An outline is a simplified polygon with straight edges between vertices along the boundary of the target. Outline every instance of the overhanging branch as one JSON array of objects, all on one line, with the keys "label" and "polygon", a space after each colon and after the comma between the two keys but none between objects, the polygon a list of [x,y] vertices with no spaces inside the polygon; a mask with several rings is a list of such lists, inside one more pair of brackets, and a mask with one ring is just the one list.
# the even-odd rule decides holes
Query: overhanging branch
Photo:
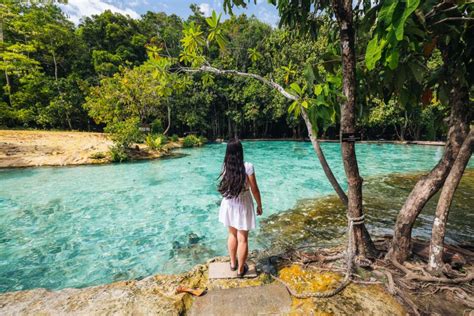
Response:
[{"label": "overhanging branch", "polygon": [[[313,146],[313,148],[329,181],[333,187],[344,206],[348,207],[348,198],[344,191],[335,177],[327,161],[319,144],[319,142],[315,133],[311,122],[305,108],[301,106],[301,112],[307,128],[309,137]],[[242,72],[235,70],[224,70],[213,67],[207,64],[197,68],[189,68],[181,67],[180,70],[185,72],[192,73],[206,72],[213,73],[217,75],[233,75],[255,79],[276,90],[288,99],[294,101],[299,100],[299,97],[287,91],[279,84],[273,81],[256,74]]]},{"label": "overhanging branch", "polygon": [[234,75],[251,78],[255,79],[267,85],[276,90],[288,99],[295,101],[299,99],[299,97],[294,95],[287,91],[279,84],[273,81],[256,74],[250,73],[241,72],[236,70],[225,70],[219,69],[208,65],[204,65],[198,68],[180,68],[184,71],[193,73],[202,72],[208,72],[213,73],[219,75]]}]

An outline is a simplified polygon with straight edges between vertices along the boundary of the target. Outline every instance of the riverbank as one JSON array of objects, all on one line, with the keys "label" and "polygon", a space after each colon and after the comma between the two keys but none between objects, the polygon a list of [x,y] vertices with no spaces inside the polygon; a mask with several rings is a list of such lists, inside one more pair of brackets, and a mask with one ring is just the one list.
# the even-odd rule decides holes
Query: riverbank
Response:
[{"label": "riverbank", "polygon": [[[16,130],[0,130],[0,168],[32,167],[43,166],[61,166],[95,164],[102,164],[111,162],[108,156],[109,147],[113,145],[112,141],[108,139],[106,134],[101,133],[81,132],[50,131]],[[169,154],[169,150],[182,146],[178,143],[172,142],[164,145],[164,150],[158,151],[148,151],[145,145],[141,144],[132,153],[132,160],[149,159],[155,159]]]},{"label": "riverbank", "polygon": [[[261,295],[260,300],[266,300],[264,296],[273,295],[272,300],[287,302],[279,304],[280,310],[273,310],[272,315],[408,315],[413,314],[413,306],[423,313],[439,315],[465,315],[473,312],[467,301],[463,302],[456,292],[448,290],[457,288],[445,286],[440,290],[437,284],[416,286],[416,280],[412,285],[418,290],[414,291],[404,290],[403,297],[411,301],[412,307],[402,299],[399,292],[391,294],[389,290],[392,282],[375,271],[358,268],[355,272],[355,280],[336,295],[323,298],[298,298],[293,295],[289,296],[284,285],[274,279],[267,273],[262,272],[254,279],[208,279],[209,263],[216,261],[227,261],[227,257],[218,257],[210,260],[205,264],[197,265],[188,272],[175,275],[155,275],[138,280],[120,281],[109,284],[78,289],[68,288],[56,291],[37,289],[0,294],[0,315],[7,315],[135,315],[205,315],[204,311],[218,311],[222,314],[232,315],[245,310],[246,314],[257,315],[261,309],[260,304],[250,305],[239,296],[244,292]],[[336,288],[343,278],[340,264],[334,263],[329,265],[313,264],[301,265],[276,256],[263,258],[256,251],[250,255],[250,260],[256,261],[259,271],[270,271],[294,291],[299,294],[306,293],[325,293]],[[204,297],[195,297],[187,293],[178,293],[179,286],[186,289],[204,290]],[[281,289],[268,294],[269,285],[273,288]]]},{"label": "riverbank", "polygon": [[[66,314],[97,315],[112,314],[129,315],[133,314],[146,315],[150,314],[159,315],[182,315],[188,313],[196,299],[189,294],[175,292],[178,286],[205,289],[209,292],[224,289],[257,287],[275,282],[266,274],[260,274],[256,279],[226,279],[212,280],[208,278],[209,263],[194,267],[190,272],[177,275],[156,275],[139,280],[135,280],[116,282],[111,284],[80,289],[66,289],[58,291],[50,291],[43,289],[38,289],[0,294],[0,315],[19,315],[34,314],[49,315]],[[312,313],[318,315],[334,314],[338,315],[359,313],[363,311],[364,315],[406,315],[406,309],[379,284],[364,285],[350,284],[341,294],[325,299],[314,299],[301,300],[292,298],[290,307],[290,315],[307,315]],[[338,273],[325,271],[303,271],[300,266],[278,266],[278,274],[280,278],[293,285],[299,290],[325,291],[336,286],[342,276]],[[226,258],[216,258],[209,261],[222,261]],[[232,304],[230,302],[227,307],[231,313]]]},{"label": "riverbank", "polygon": [[[66,131],[13,130],[0,130],[0,168],[7,168],[49,166],[61,166],[111,163],[111,161],[107,154],[113,143],[104,133]],[[168,155],[170,150],[182,146],[177,142],[170,142],[164,146],[162,151],[151,151],[143,144],[138,145],[130,153],[132,160],[156,159]],[[394,144],[443,146],[445,142],[421,141],[392,141],[378,140],[376,141],[360,141],[360,143],[379,144]],[[302,139],[284,138],[264,138],[260,139],[247,139],[244,141],[307,141]],[[319,142],[339,142],[336,140],[323,140]]]}]

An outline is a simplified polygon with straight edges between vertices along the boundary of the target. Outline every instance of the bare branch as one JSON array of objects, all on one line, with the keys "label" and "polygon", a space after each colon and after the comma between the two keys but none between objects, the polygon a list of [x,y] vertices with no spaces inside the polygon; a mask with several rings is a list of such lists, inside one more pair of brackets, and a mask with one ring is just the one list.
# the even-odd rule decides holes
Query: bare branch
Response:
[{"label": "bare branch", "polygon": [[224,70],[213,67],[208,64],[195,69],[191,68],[181,68],[183,71],[192,73],[203,72],[208,72],[213,73],[219,75],[235,75],[243,77],[253,78],[275,89],[288,99],[295,101],[299,99],[299,97],[294,95],[287,91],[280,85],[271,80],[265,78],[257,74],[241,72],[236,70]]},{"label": "bare branch", "polygon": [[437,22],[432,24],[432,26],[443,23],[449,21],[474,21],[474,18],[468,17],[449,17],[438,21]]}]

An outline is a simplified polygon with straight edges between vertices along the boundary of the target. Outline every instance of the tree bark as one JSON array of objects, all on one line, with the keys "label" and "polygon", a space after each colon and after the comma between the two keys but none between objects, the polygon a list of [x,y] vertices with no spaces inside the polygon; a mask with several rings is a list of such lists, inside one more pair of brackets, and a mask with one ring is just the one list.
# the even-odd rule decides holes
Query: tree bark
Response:
[{"label": "tree bark", "polygon": [[444,264],[443,259],[444,240],[446,229],[446,225],[450,208],[455,191],[457,188],[467,165],[472,154],[474,142],[474,130],[471,130],[463,143],[449,174],[446,179],[439,198],[432,230],[432,235],[430,245],[430,250],[428,266],[429,270],[437,273],[441,272]]},{"label": "tree bark", "polygon": [[[355,53],[355,35],[353,23],[352,1],[348,0],[333,0],[333,5],[334,11],[339,25],[340,35],[340,41],[342,57],[343,91],[345,97],[345,101],[341,108],[341,146],[344,168],[348,183],[348,207],[347,211],[350,218],[357,218],[363,216],[362,197],[362,179],[359,172],[355,149],[355,142],[342,142],[342,133],[355,133],[356,117],[355,118],[356,107],[356,89],[355,66],[356,62]],[[366,257],[374,257],[377,252],[364,224],[354,225],[354,237],[356,254]]]},{"label": "tree bark", "polygon": [[307,114],[306,110],[303,107],[301,112],[304,120],[307,127],[309,137],[313,146],[314,151],[315,151],[320,162],[324,172],[329,181],[339,197],[341,201],[346,208],[348,205],[348,197],[342,189],[334,175],[329,165],[328,164],[323,152],[321,148],[318,140],[314,132],[312,124]]},{"label": "tree bark", "polygon": [[168,132],[170,128],[171,124],[171,109],[169,105],[167,107],[167,114],[168,122],[167,127],[163,133],[163,135],[166,135]]},{"label": "tree bark", "polygon": [[11,86],[10,81],[7,70],[4,71],[7,87],[7,92],[9,100],[10,106],[12,106],[11,90]]},{"label": "tree bark", "polygon": [[58,67],[56,58],[55,53],[56,52],[52,51],[52,54],[54,66],[54,71],[55,81],[59,80],[58,79]]},{"label": "tree bark", "polygon": [[454,82],[450,97],[451,101],[451,110],[449,128],[444,153],[441,159],[435,167],[425,176],[418,181],[406,200],[398,215],[394,229],[394,234],[391,246],[388,252],[387,257],[401,263],[405,261],[411,252],[411,235],[413,226],[416,219],[426,204],[440,189],[449,173],[469,129],[468,109],[469,99],[467,88],[461,86],[459,81]]}]

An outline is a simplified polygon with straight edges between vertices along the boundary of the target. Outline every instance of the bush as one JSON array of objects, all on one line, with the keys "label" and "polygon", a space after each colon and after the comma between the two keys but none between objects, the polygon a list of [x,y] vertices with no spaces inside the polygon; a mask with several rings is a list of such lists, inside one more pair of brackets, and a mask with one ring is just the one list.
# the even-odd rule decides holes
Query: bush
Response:
[{"label": "bush", "polygon": [[109,152],[111,159],[114,162],[123,162],[128,160],[129,158],[126,151],[124,146],[119,145],[115,145],[110,147]]},{"label": "bush", "polygon": [[170,138],[171,141],[174,142],[175,142],[179,141],[179,136],[177,134],[173,134]]},{"label": "bush", "polygon": [[151,124],[151,132],[155,134],[159,134],[163,132],[163,127],[162,123],[160,119],[155,119]]},{"label": "bush", "polygon": [[161,150],[163,147],[168,141],[168,140],[167,136],[163,135],[148,134],[145,139],[145,144],[152,150]]},{"label": "bush", "polygon": [[187,136],[186,136],[183,141],[183,147],[187,147],[185,148],[200,146],[204,145],[207,141],[207,139],[206,138],[201,136],[201,137],[196,136],[196,135],[191,134]]},{"label": "bush", "polygon": [[199,137],[200,145],[201,146],[205,145],[208,141],[208,139],[206,137],[202,136]]},{"label": "bush", "polygon": [[128,148],[132,143],[140,141],[142,135],[139,129],[139,118],[132,118],[125,121],[117,122],[112,124],[108,124],[105,131],[111,134],[111,138],[117,146],[122,146],[120,147]]}]

